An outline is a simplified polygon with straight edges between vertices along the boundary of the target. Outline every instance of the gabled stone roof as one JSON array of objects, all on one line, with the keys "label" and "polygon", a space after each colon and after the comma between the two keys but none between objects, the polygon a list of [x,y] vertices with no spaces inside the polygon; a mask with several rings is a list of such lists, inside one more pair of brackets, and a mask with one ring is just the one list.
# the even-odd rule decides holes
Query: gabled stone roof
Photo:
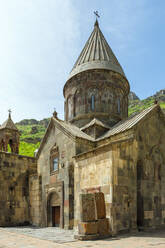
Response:
[{"label": "gabled stone roof", "polygon": [[60,129],[66,134],[70,136],[75,137],[81,138],[87,140],[91,142],[95,141],[95,139],[83,132],[77,127],[76,126],[59,119],[54,117],[52,117],[50,121],[44,136],[42,140],[39,148],[36,154],[37,159],[38,158],[47,139],[50,131],[52,127],[52,125],[55,125]]},{"label": "gabled stone roof", "polygon": [[115,125],[107,132],[102,136],[97,139],[97,140],[101,140],[117,134],[120,133],[121,133],[130,129],[140,122],[143,119],[151,112],[155,109],[160,109],[160,106],[156,104],[155,104],[150,107],[135,115],[132,115],[126,119],[121,121]]},{"label": "gabled stone roof", "polygon": [[99,27],[98,21],[97,20],[94,26],[94,29],[84,47],[72,70],[69,76],[69,79],[80,72],[92,69],[102,69],[111,70],[119,73],[123,76],[125,77],[124,71],[118,61],[103,35]]},{"label": "gabled stone roof", "polygon": [[54,121],[59,124],[67,131],[73,135],[75,137],[82,138],[90,141],[94,141],[96,140],[82,131],[76,126],[67,122],[54,118],[53,119]]},{"label": "gabled stone roof", "polygon": [[7,120],[0,126],[0,129],[9,129],[13,130],[18,131],[17,127],[16,127],[11,118],[10,113],[9,116]]},{"label": "gabled stone roof", "polygon": [[[149,114],[155,110],[159,110],[162,111],[162,114],[165,120],[165,114],[164,116],[163,112],[158,104],[155,104],[150,107],[135,115],[133,115],[122,121],[121,121],[111,128],[105,134],[100,137],[96,139],[95,139],[84,132],[79,128],[74,125],[58,119],[59,118],[56,118],[52,117],[44,137],[42,141],[38,151],[37,156],[38,157],[47,138],[49,131],[51,128],[51,124],[53,123],[63,130],[63,132],[72,136],[72,137],[76,137],[81,138],[87,140],[91,142],[95,142],[100,141],[128,130],[132,128],[136,125],[142,120]],[[85,125],[88,126],[92,124],[90,123],[100,123],[100,121],[98,120],[92,120],[89,124]]]},{"label": "gabled stone roof", "polygon": [[106,129],[110,129],[110,127],[101,121],[96,118],[93,119],[93,120],[84,126],[79,129],[82,130],[82,131],[88,128],[89,127],[93,126],[94,125],[100,126]]}]

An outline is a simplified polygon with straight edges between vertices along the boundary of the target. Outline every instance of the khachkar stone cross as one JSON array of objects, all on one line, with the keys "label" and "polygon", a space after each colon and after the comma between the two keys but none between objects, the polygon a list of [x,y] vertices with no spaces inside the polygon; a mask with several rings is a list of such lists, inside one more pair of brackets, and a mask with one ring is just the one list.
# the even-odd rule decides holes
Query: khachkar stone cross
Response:
[{"label": "khachkar stone cross", "polygon": [[99,11],[94,11],[95,17],[96,15],[96,21],[98,17],[99,19],[100,17],[100,16],[98,12]]}]

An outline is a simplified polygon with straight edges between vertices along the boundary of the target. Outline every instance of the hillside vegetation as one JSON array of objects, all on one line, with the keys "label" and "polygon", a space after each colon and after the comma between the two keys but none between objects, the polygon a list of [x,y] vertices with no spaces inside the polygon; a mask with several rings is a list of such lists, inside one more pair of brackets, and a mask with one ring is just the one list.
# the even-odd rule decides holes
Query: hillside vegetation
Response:
[{"label": "hillside vegetation", "polygon": [[129,116],[133,114],[137,113],[149,107],[153,104],[154,104],[154,103],[156,99],[159,103],[161,108],[164,109],[165,109],[165,90],[162,90],[158,92],[154,95],[143,100],[140,100],[135,94],[136,93],[130,92],[134,94],[135,95],[130,97],[129,98],[129,103],[128,114]]},{"label": "hillside vegetation", "polygon": [[[20,154],[23,155],[30,156],[34,156],[34,152],[38,149],[41,141],[43,137],[46,130],[46,128],[50,120],[50,118],[45,118],[44,120],[38,121],[34,119],[27,119],[23,120],[18,123],[16,123],[17,128],[19,129],[21,133],[20,142]],[[161,108],[165,110],[165,90],[162,90],[158,92],[153,96],[149,97],[143,100],[141,100],[137,97],[135,93],[131,92],[130,91],[129,100],[129,108],[128,110],[129,116],[133,114],[137,113],[149,107],[153,104],[155,100],[158,100],[161,107]]]},{"label": "hillside vegetation", "polygon": [[32,156],[32,157],[34,156],[34,152],[38,149],[41,141],[43,137],[47,127],[50,120],[50,118],[45,119],[38,121],[34,119],[32,119],[26,120],[28,119],[23,120],[18,123],[16,123],[16,125],[19,130],[21,134],[20,139],[20,145],[19,154],[21,155]]}]

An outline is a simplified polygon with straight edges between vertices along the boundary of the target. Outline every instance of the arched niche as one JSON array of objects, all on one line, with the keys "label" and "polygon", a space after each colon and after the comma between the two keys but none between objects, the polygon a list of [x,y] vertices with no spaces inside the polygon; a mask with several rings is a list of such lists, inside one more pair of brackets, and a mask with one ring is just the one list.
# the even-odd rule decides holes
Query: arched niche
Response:
[{"label": "arched niche", "polygon": [[85,109],[85,105],[84,94],[83,90],[81,88],[79,89],[75,92],[74,98],[74,102],[75,116],[77,116],[79,114],[84,113]]},{"label": "arched niche", "polygon": [[123,116],[123,91],[121,89],[117,89],[116,91],[115,104],[115,112],[121,116],[122,114]]},{"label": "arched niche", "polygon": [[102,113],[103,112],[111,112],[112,110],[112,109],[114,98],[113,92],[111,88],[107,87],[106,87],[102,89],[101,94],[101,102],[100,104]]},{"label": "arched niche", "polygon": [[69,95],[68,99],[67,100],[67,114],[68,120],[71,120],[74,116],[74,96],[73,95]]}]

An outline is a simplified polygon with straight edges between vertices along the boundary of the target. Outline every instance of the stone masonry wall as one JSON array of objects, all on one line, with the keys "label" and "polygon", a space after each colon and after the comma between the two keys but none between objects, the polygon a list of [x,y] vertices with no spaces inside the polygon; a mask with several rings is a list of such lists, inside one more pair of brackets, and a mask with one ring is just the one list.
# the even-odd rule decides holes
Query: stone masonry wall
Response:
[{"label": "stone masonry wall", "polygon": [[161,113],[161,111],[154,111],[147,120],[140,125],[137,131],[137,138],[139,149],[137,167],[137,205],[138,209],[137,220],[139,228],[156,228],[161,226],[165,224],[165,128],[164,130],[165,123]]},{"label": "stone masonry wall", "polygon": [[112,222],[113,229],[113,233],[117,233],[131,230],[136,229],[137,225],[136,220],[137,211],[136,207],[137,199],[136,176],[137,152],[137,143],[132,134],[132,138],[128,138],[128,140],[122,141],[112,145],[113,163],[113,204],[112,208],[113,224]]},{"label": "stone masonry wall", "polygon": [[[43,147],[40,155],[38,159],[38,172],[40,176],[41,174],[42,180],[42,207],[41,211],[42,213],[41,217],[42,221],[42,226],[50,225],[48,218],[52,215],[48,212],[52,210],[48,208],[48,201],[52,202],[50,198],[54,194],[58,200],[60,207],[60,219],[61,227],[68,229],[73,227],[73,196],[73,185],[74,185],[72,172],[73,170],[73,160],[72,158],[75,154],[75,144],[73,139],[64,134],[59,128],[54,125],[51,128],[51,130]],[[51,172],[51,163],[50,154],[51,150],[55,145],[58,149],[59,163],[59,167],[57,171]]]},{"label": "stone masonry wall", "polygon": [[35,173],[36,173],[36,159],[15,154],[0,152],[0,181],[1,185],[0,190],[0,226],[5,226],[24,225],[30,223],[29,202],[29,175]]},{"label": "stone masonry wall", "polygon": [[129,133],[121,135],[120,136],[121,141],[117,141],[101,148],[85,154],[79,156],[75,158],[75,220],[74,224],[76,229],[80,219],[79,207],[79,194],[87,192],[103,192],[105,197],[106,212],[106,216],[109,220],[110,228],[110,232],[114,233],[136,227],[136,169],[137,145],[133,138],[133,136],[129,131]]},{"label": "stone masonry wall", "polygon": [[110,210],[112,203],[112,185],[113,181],[112,176],[112,154],[110,150],[105,149],[100,152],[95,152],[88,154],[81,155],[81,158],[75,159],[74,178],[74,194],[75,204],[74,225],[76,229],[80,220],[80,205],[79,197],[80,193],[82,193],[103,192],[105,196],[106,210],[106,217],[110,219],[111,219],[111,215]]},{"label": "stone masonry wall", "polygon": [[35,226],[40,226],[41,224],[41,177],[38,177],[38,175],[31,175],[29,179],[29,190],[30,194],[29,194],[30,212],[30,223]]}]

